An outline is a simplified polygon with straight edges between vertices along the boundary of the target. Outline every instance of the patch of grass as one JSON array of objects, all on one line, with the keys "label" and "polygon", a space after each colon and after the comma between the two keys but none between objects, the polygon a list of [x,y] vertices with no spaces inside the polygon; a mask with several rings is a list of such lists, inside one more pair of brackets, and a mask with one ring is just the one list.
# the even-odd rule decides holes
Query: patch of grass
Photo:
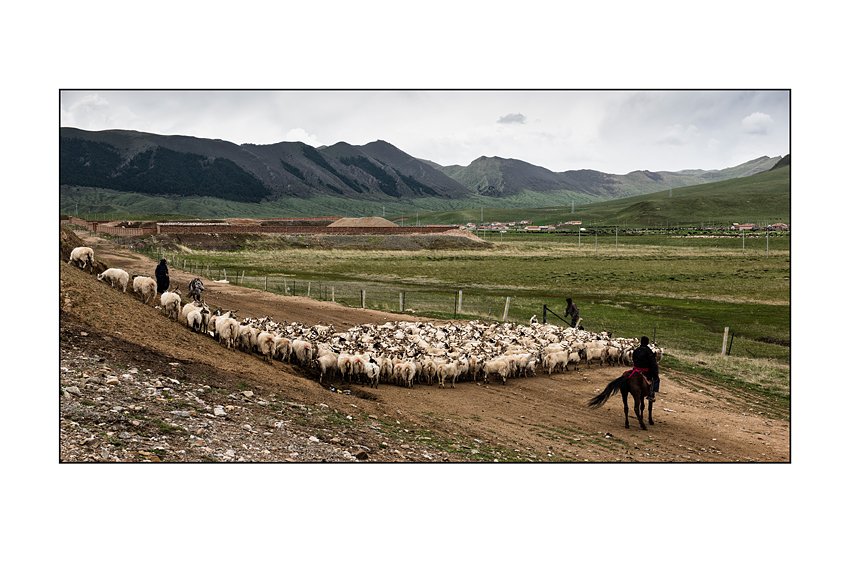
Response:
[{"label": "patch of grass", "polygon": [[159,419],[151,420],[153,425],[156,426],[160,433],[165,434],[186,434],[187,432],[181,427],[170,424]]},{"label": "patch of grass", "polygon": [[[661,364],[674,371],[664,375],[670,379],[696,390],[715,387],[720,391],[714,396],[729,403],[733,407],[744,410],[758,412],[775,419],[790,419],[790,368],[783,363],[766,360],[726,356],[718,355],[680,355],[673,357],[665,357]],[[695,381],[694,376],[704,379],[702,383]]]}]

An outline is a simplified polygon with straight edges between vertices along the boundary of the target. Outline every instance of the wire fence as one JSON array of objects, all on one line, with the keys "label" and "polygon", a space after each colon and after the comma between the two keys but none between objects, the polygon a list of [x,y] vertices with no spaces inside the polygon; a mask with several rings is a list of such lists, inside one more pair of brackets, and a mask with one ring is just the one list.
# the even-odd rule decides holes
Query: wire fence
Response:
[{"label": "wire fence", "polygon": [[[346,280],[259,274],[235,267],[211,267],[164,251],[160,256],[166,259],[171,266],[208,279],[248,287],[282,295],[306,297],[320,301],[331,301],[345,306],[428,317],[491,321],[497,323],[529,324],[534,315],[539,323],[568,326],[569,319],[562,315],[565,305],[562,295],[547,295],[519,290],[514,294],[447,287],[408,285],[397,282],[383,282],[371,280]],[[733,347],[738,355],[775,359],[790,362],[790,350],[782,346],[736,336],[733,325],[728,342],[723,342],[726,328],[708,320],[674,318],[649,311],[636,313],[631,310],[599,303],[581,305],[582,327],[593,332],[608,332],[615,337],[637,338],[645,335],[672,352],[732,353]]]}]

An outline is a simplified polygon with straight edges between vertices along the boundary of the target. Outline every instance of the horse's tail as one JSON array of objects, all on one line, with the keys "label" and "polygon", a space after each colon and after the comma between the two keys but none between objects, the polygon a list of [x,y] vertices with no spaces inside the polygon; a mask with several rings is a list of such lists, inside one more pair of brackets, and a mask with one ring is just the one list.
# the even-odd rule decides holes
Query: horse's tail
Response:
[{"label": "horse's tail", "polygon": [[620,391],[628,382],[627,374],[625,374],[610,382],[604,390],[604,391],[590,400],[588,404],[590,408],[597,408],[602,406],[610,396]]}]

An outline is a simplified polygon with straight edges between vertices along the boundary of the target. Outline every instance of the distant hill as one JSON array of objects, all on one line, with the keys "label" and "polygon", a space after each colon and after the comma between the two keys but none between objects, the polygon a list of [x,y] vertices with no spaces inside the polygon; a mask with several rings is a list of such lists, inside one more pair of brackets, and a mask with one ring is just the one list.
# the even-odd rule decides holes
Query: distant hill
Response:
[{"label": "distant hill", "polygon": [[[486,222],[511,222],[527,220],[537,225],[560,225],[569,221],[580,221],[583,228],[691,226],[689,227],[730,226],[735,222],[765,224],[780,222],[791,224],[791,210],[790,163],[758,174],[680,188],[671,192],[667,190],[642,195],[573,206],[500,209],[471,209],[420,213],[419,220],[427,224],[460,224]],[[578,230],[577,225],[566,230]]]},{"label": "distant hill", "polygon": [[791,157],[790,152],[789,154],[781,158],[772,168],[772,169],[776,169],[781,167],[788,166],[790,167],[791,163]]},{"label": "distant hill", "polygon": [[467,166],[452,166],[444,167],[428,162],[448,176],[458,181],[476,194],[484,196],[507,197],[524,190],[536,193],[560,193],[572,197],[576,203],[586,203],[648,193],[665,189],[672,189],[746,176],[770,169],[780,159],[763,156],[740,165],[720,170],[687,170],[676,172],[665,172],[635,171],[625,175],[608,174],[593,170],[576,170],[557,173],[519,160],[496,157],[480,157]]},{"label": "distant hill", "polygon": [[480,157],[468,166],[445,166],[413,157],[382,139],[359,147],[343,142],[319,149],[300,142],[283,142],[266,145],[244,144],[185,136],[166,136],[126,130],[87,131],[74,128],[60,128],[60,212],[170,213],[208,217],[239,216],[263,217],[328,215],[363,216],[403,213],[415,210],[447,210],[478,207],[513,208],[589,203],[748,175],[769,169],[779,158],[762,157],[742,165],[717,171],[650,172],[644,170],[618,176],[590,170],[555,172],[516,159]]}]

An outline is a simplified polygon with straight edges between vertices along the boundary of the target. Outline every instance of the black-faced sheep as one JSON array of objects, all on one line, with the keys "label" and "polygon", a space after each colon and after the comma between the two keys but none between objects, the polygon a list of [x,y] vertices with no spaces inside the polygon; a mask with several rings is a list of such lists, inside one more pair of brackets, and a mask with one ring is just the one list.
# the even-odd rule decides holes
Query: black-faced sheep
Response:
[{"label": "black-faced sheep", "polygon": [[124,270],[116,268],[110,268],[99,274],[96,278],[100,281],[106,281],[110,283],[112,288],[117,284],[123,287],[123,293],[125,293],[129,282],[129,274]]}]

